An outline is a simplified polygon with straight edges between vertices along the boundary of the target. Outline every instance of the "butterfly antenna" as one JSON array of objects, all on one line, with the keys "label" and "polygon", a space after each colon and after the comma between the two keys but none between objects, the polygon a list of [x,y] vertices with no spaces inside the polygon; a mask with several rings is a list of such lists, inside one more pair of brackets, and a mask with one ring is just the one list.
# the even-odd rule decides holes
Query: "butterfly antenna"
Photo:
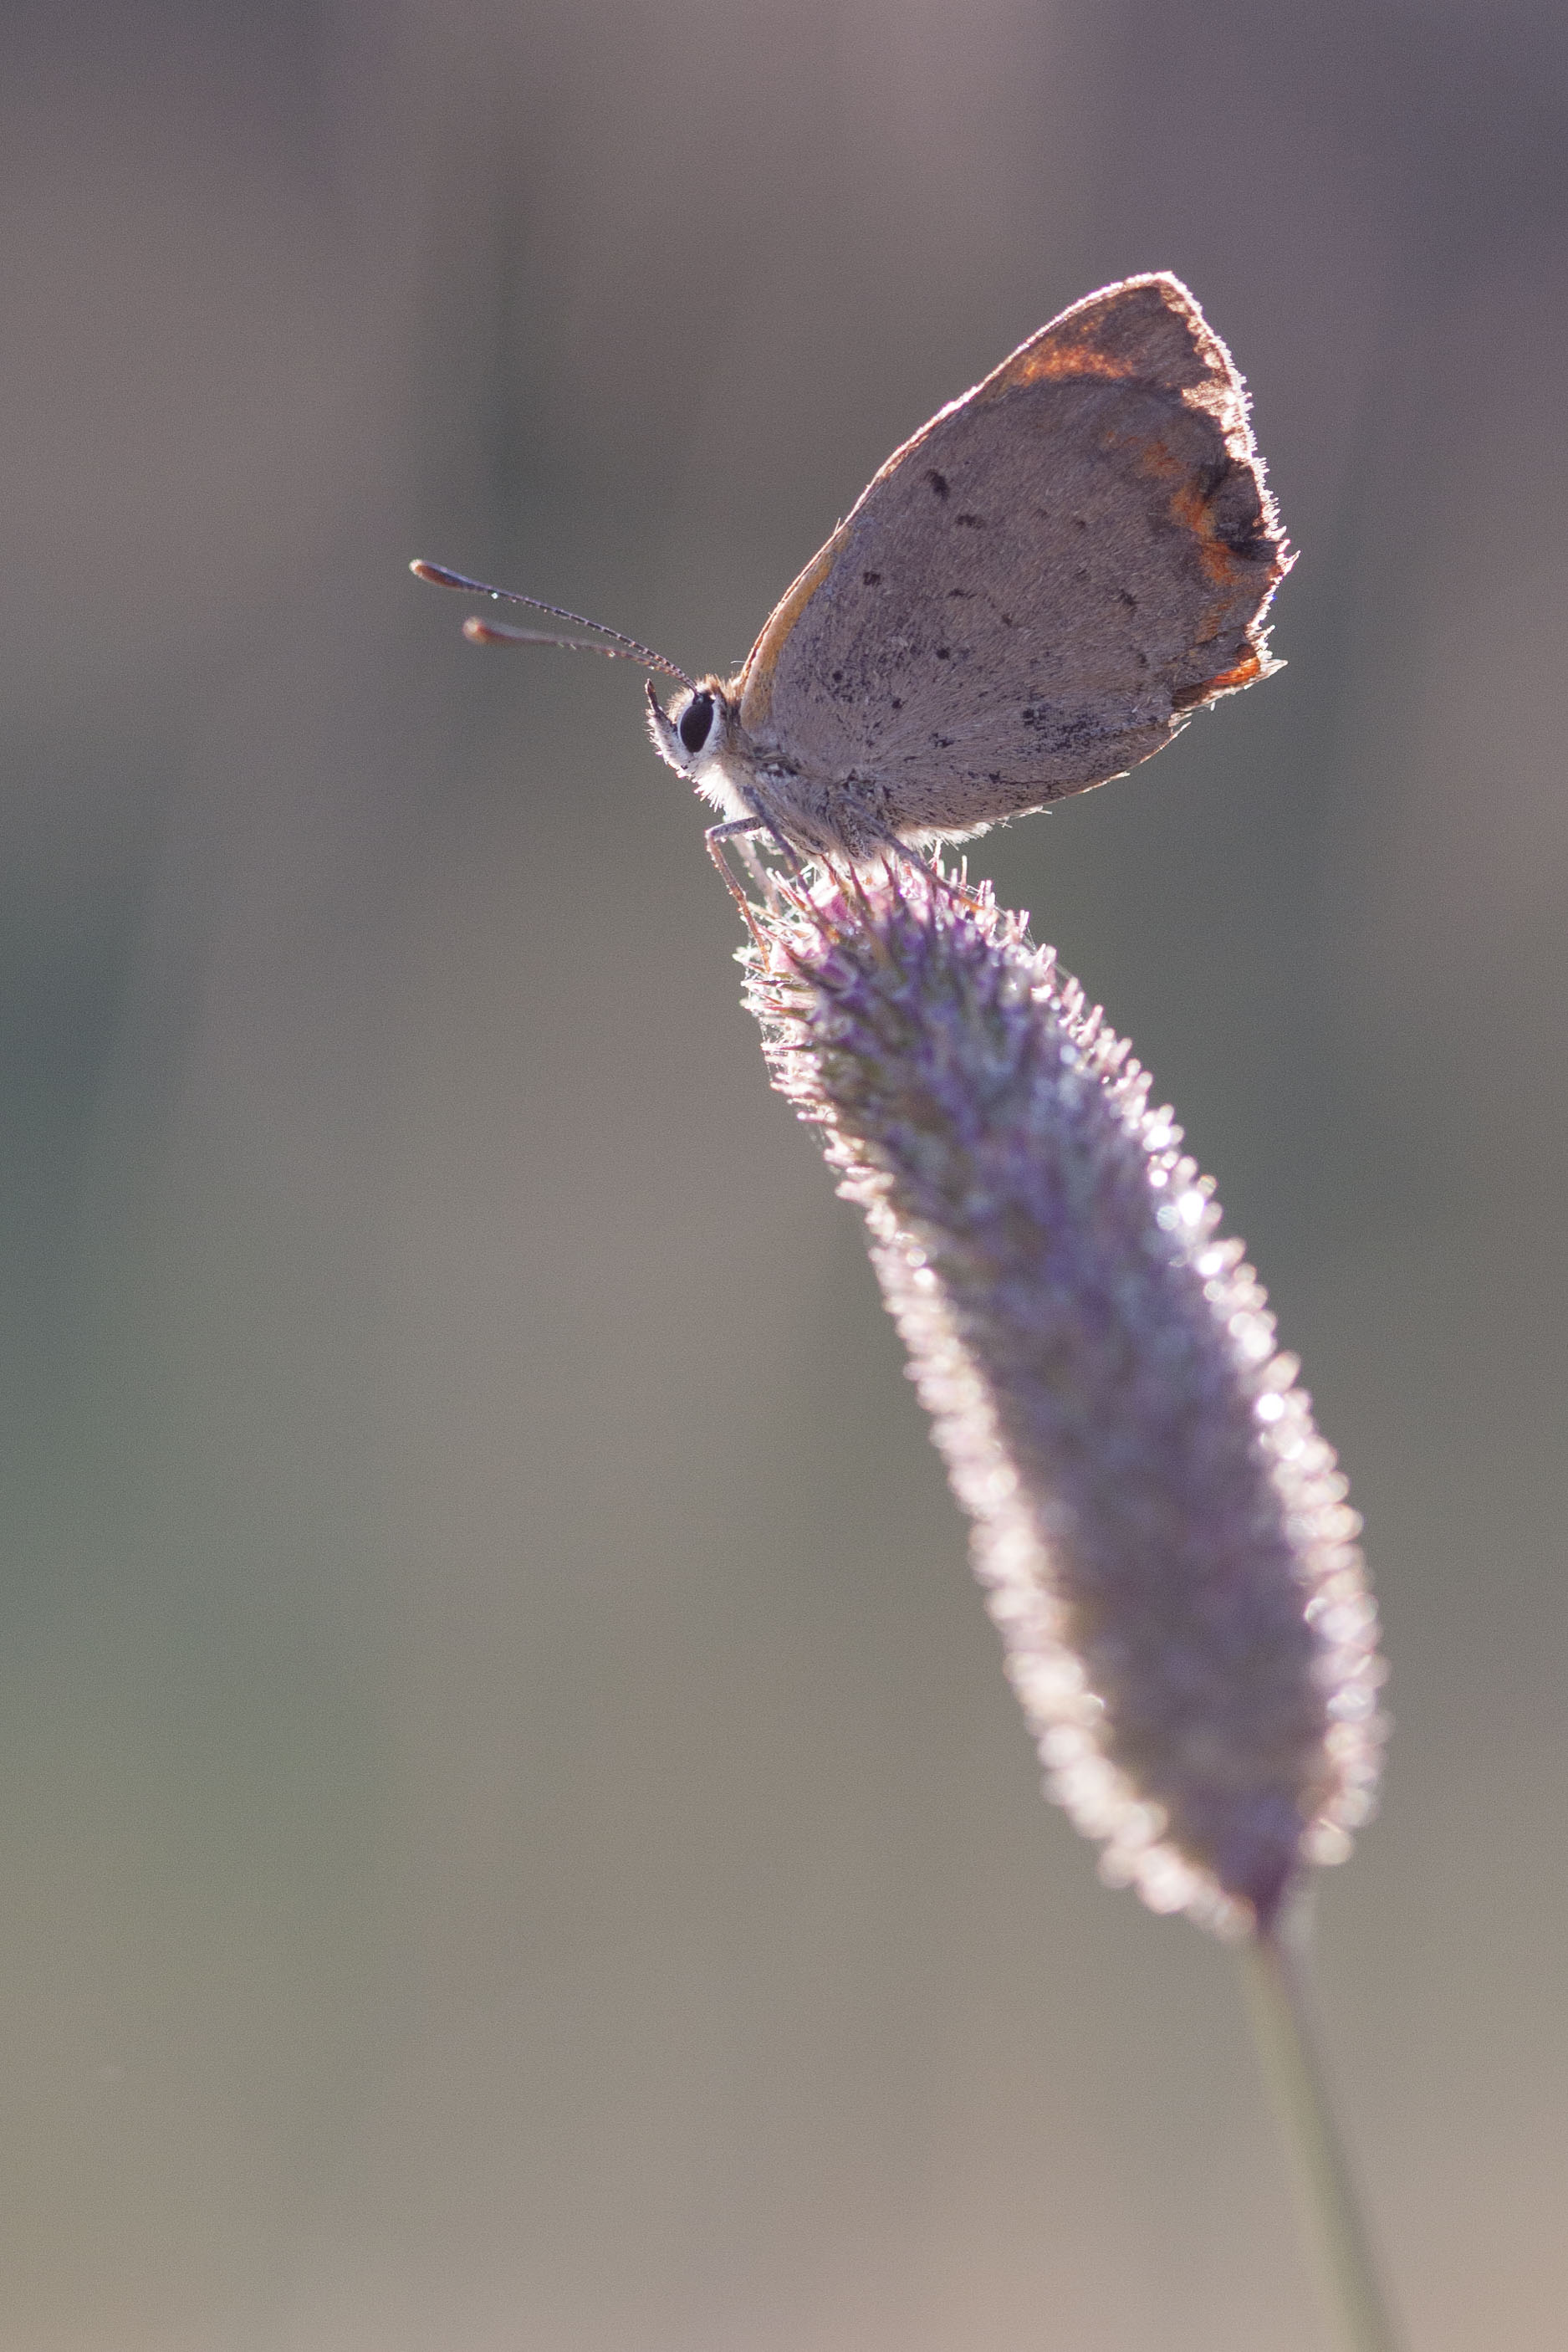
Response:
[{"label": "butterfly antenna", "polygon": [[648,668],[667,674],[695,691],[694,682],[671,661],[632,637],[582,615],[523,594],[497,587],[422,560],[411,562],[413,574],[426,583],[497,600],[515,603],[595,632],[611,644],[587,642],[540,632],[508,630],[473,619],[465,625],[465,633],[474,643],[549,645],[570,650],[591,650],[613,658],[630,658]]}]

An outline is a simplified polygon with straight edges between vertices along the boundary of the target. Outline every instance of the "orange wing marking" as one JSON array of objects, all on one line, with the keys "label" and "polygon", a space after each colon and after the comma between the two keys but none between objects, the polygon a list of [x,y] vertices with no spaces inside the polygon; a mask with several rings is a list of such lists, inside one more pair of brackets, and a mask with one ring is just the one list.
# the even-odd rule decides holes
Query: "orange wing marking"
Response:
[{"label": "orange wing marking", "polygon": [[1278,665],[1267,664],[1257,650],[1249,650],[1242,659],[1229,669],[1197,685],[1177,692],[1173,698],[1173,711],[1184,710],[1250,685]]},{"label": "orange wing marking", "polygon": [[1207,579],[1214,585],[1228,592],[1250,574],[1253,568],[1217,536],[1211,500],[1192,478],[1189,467],[1173,453],[1163,440],[1156,439],[1144,444],[1137,453],[1138,470],[1156,479],[1177,482],[1168,504],[1172,519],[1196,540],[1198,561]]},{"label": "orange wing marking", "polygon": [[989,397],[1016,387],[1040,382],[1087,377],[1122,381],[1138,373],[1138,362],[1129,357],[1117,358],[1092,341],[1051,338],[1026,348],[997,373],[985,388]]}]

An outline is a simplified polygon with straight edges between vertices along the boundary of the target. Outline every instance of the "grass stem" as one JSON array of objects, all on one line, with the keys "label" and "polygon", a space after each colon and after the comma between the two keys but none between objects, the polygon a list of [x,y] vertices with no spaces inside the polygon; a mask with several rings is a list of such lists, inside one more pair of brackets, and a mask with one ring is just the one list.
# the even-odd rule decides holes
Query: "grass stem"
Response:
[{"label": "grass stem", "polygon": [[1241,1948],[1244,1982],[1254,2042],[1293,2179],[1301,2224],[1333,2325],[1338,2352],[1402,2352],[1402,2341],[1377,2271],[1359,2194],[1333,2118],[1294,1957],[1278,1931],[1251,1936]]}]

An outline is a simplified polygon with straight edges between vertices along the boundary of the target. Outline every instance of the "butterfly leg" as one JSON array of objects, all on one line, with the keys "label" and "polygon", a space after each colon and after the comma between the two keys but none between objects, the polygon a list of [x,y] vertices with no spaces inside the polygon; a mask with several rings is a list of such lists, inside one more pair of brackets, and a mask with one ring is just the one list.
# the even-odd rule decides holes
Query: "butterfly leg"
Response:
[{"label": "butterfly leg", "polygon": [[710,855],[734,896],[737,887],[721,846],[732,839],[739,839],[749,868],[759,883],[765,880],[750,840],[746,837],[767,832],[794,877],[802,872],[801,861],[789,842],[769,817],[759,814],[730,821],[707,829],[705,837]]},{"label": "butterfly leg", "polygon": [[792,856],[786,844],[765,817],[754,815],[708,827],[704,837],[710,855],[727,889],[756,935],[749,900],[728,864],[725,845],[731,840],[737,841],[747,866],[760,889],[767,890],[767,877],[754,848],[752,837],[761,832],[770,832],[787,856]]}]

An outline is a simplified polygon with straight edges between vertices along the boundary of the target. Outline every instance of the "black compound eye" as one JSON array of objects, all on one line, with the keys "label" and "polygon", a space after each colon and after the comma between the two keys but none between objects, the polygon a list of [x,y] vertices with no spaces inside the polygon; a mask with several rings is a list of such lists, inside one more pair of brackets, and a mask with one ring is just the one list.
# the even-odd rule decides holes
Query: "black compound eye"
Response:
[{"label": "black compound eye", "polygon": [[715,711],[714,696],[705,690],[695,695],[683,712],[678,723],[678,731],[681,742],[689,754],[695,755],[700,752],[708,740]]}]

